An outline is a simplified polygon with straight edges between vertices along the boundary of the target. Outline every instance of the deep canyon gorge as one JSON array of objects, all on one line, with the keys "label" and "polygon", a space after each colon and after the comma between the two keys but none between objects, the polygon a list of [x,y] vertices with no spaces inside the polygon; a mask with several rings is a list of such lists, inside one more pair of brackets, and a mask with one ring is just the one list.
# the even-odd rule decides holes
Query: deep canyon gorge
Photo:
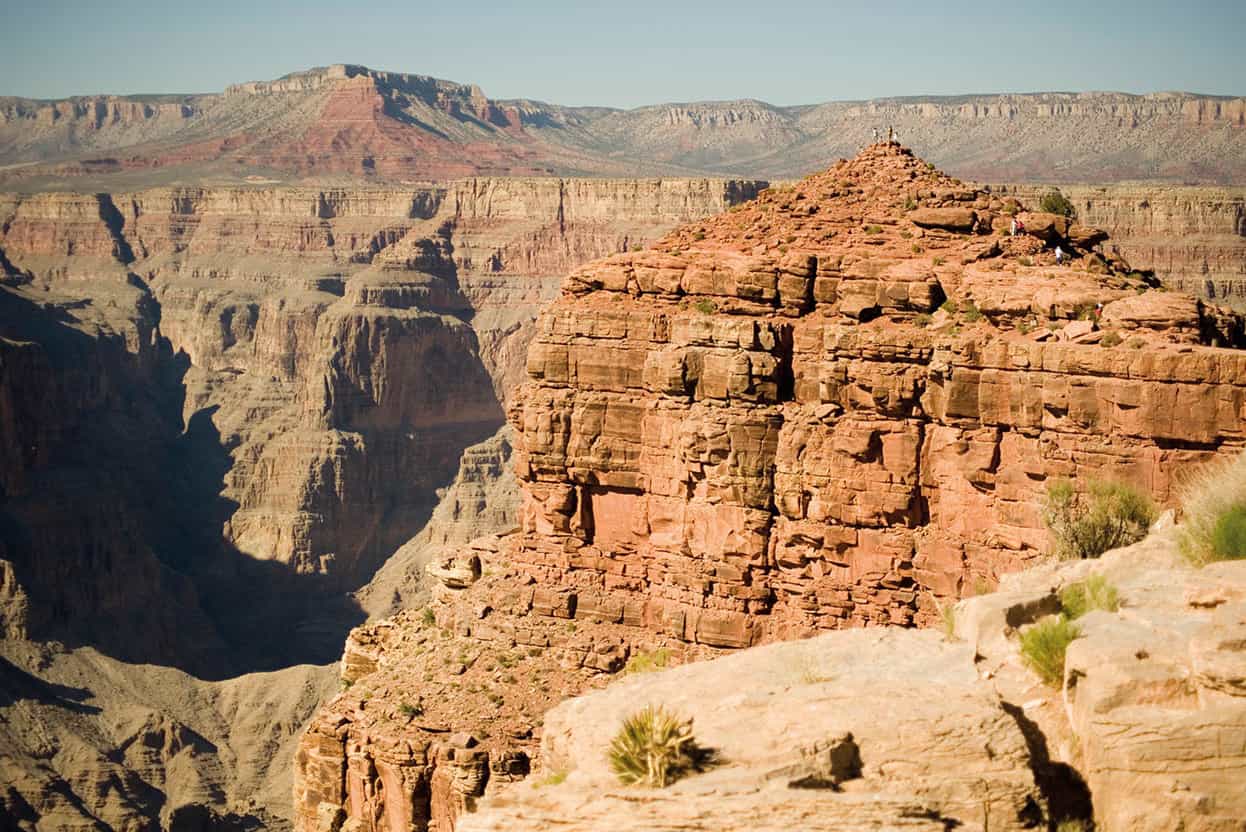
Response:
[{"label": "deep canyon gorge", "polygon": [[[507,804],[506,784],[586,755],[579,701],[620,708],[601,687],[633,657],[661,649],[680,662],[859,625],[917,625],[919,640],[956,599],[980,594],[958,625],[979,654],[992,656],[990,590],[1043,559],[1039,491],[1047,478],[1116,472],[1170,506],[1175,471],[1246,444],[1243,427],[1246,224],[1241,99],[1030,95],[777,109],[754,101],[607,112],[487,99],[477,87],[342,66],[174,102],[4,100],[0,114],[0,272],[0,812],[7,829],[541,829],[578,798],[560,787]],[[922,771],[921,811],[994,829],[1057,816],[1033,740],[964,676],[934,666],[970,659],[932,641],[872,646],[856,635],[840,662],[886,663],[874,650],[928,651],[934,675],[1002,750],[956,758],[992,790],[985,802]],[[899,797],[842,810],[802,791],[829,823],[924,823]],[[888,118],[968,185],[890,143],[858,149],[867,122]],[[1075,726],[1093,788],[1119,763],[1089,717]],[[757,676],[789,673],[791,644],[740,653]],[[1056,178],[1077,213],[1073,222],[1035,210]],[[724,681],[707,668],[684,677],[707,698]],[[1086,124],[1115,124],[1094,146],[1078,146]],[[618,807],[592,805],[582,828],[614,818]],[[1014,211],[1031,220],[1021,239],[1004,233]],[[1050,259],[1055,242],[1078,255],[1071,268]],[[1081,327],[1101,303],[1100,329]],[[1105,801],[1117,823],[1135,817]],[[968,122],[982,134],[957,144]]]}]

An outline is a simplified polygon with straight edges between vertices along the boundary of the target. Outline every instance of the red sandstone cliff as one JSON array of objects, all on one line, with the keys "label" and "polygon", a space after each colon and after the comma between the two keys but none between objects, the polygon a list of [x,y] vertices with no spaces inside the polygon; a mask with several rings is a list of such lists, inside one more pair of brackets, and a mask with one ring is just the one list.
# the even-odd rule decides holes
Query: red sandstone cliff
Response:
[{"label": "red sandstone cliff", "polygon": [[[1175,472],[1243,442],[1246,356],[1240,317],[1159,286],[1115,255],[1097,253],[1105,234],[950,179],[897,145],[885,144],[705,222],[687,224],[643,251],[622,253],[571,272],[557,301],[543,312],[527,360],[529,381],[511,405],[523,502],[520,532],[473,546],[428,570],[442,584],[428,613],[411,611],[352,632],[342,661],[345,689],[312,723],[296,757],[295,799],[298,829],[449,830],[484,794],[525,775],[538,749],[542,714],[555,697],[596,688],[639,652],[662,644],[674,661],[850,625],[926,623],[948,601],[983,589],[1045,554],[1037,500],[1049,477],[1130,479],[1166,502]],[[936,815],[1023,826],[1048,800],[1037,785],[988,780],[989,806],[932,809]],[[1018,211],[1029,233],[1009,235],[1010,217]],[[1054,245],[1073,257],[1058,265]]]}]

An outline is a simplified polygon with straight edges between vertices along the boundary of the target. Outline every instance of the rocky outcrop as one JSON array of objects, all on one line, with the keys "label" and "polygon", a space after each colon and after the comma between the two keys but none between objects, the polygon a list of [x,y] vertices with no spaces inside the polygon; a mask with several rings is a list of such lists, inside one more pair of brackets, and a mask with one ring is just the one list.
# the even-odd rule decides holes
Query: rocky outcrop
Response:
[{"label": "rocky outcrop", "polygon": [[[740,646],[848,623],[909,623],[931,620],[935,601],[1024,566],[1046,546],[1036,506],[1046,478],[1127,477],[1167,500],[1171,471],[1243,440],[1238,412],[1244,354],[1194,346],[1203,342],[1238,343],[1240,329],[1213,335],[1217,313],[1153,289],[1126,266],[1088,250],[1058,267],[1050,248],[1071,232],[1054,218],[1022,213],[1027,234],[1011,238],[1005,202],[936,174],[896,145],[881,144],[850,161],[713,221],[683,228],[648,251],[619,255],[570,275],[562,298],[545,312],[527,364],[533,383],[515,409],[524,504],[522,554],[537,577],[581,598],[612,599],[629,616],[681,638],[718,646]],[[1095,315],[1133,345],[1114,348],[1095,344]],[[1157,323],[1138,303],[1164,312]]]},{"label": "rocky outcrop", "polygon": [[[1234,829],[1240,825],[1246,698],[1242,696],[1240,631],[1246,572],[1240,562],[1193,569],[1181,562],[1170,532],[1092,561],[1051,565],[1007,577],[1000,592],[962,601],[954,611],[956,639],[928,630],[845,631],[796,643],[772,645],[651,675],[630,677],[555,707],[545,718],[539,764],[529,784],[502,786],[454,827],[459,830],[513,829],[705,829],[1009,829],[1069,821],[1104,830]],[[692,722],[696,741],[718,753],[720,764],[659,790],[620,786],[606,763],[605,748],[638,703],[658,704]],[[1040,684],[1019,657],[1017,633],[1059,606],[1058,591],[1092,576],[1104,577],[1119,593],[1119,611],[1095,611],[1079,619],[1080,635],[1069,647],[1064,680],[1057,690]]]},{"label": "rocky outcrop", "polygon": [[[1240,308],[1246,301],[1246,192],[1235,188],[1222,189],[1117,185],[1097,187],[1075,185],[1060,187],[1076,208],[1080,222],[1106,230],[1111,235],[1111,245],[1135,267],[1154,270],[1167,287]],[[1036,203],[1048,189],[1034,186],[1004,186],[999,192],[1013,194],[1025,202]]]},{"label": "rocky outcrop", "polygon": [[[426,611],[411,610],[351,634],[341,666],[348,689],[317,715],[296,757],[296,826],[303,831],[353,823],[375,830],[522,827],[569,815],[566,802],[515,799],[503,788],[538,755],[587,769],[575,797],[577,821],[643,828],[708,815],[707,828],[760,794],[760,817],[784,824],[931,821],[1005,827],[1076,815],[1053,799],[1049,762],[1011,700],[991,700],[989,687],[923,670],[951,683],[946,702],[973,688],[988,697],[957,711],[942,737],[999,732],[984,794],[932,797],[920,768],[868,771],[866,744],[879,741],[873,760],[921,757],[920,730],[909,753],[886,745],[900,711],[836,722],[839,703],[891,688],[884,669],[866,679],[842,668],[885,664],[871,648],[832,664],[846,684],[776,698],[808,705],[796,745],[768,745],[727,709],[786,726],[797,715],[759,695],[700,711],[696,691],[724,689],[722,677],[672,676],[669,691],[741,765],[647,802],[602,788],[600,760],[580,761],[608,728],[585,726],[578,703],[553,714],[536,740],[551,693],[583,694],[626,665],[678,663],[732,649],[858,625],[926,625],[959,597],[988,590],[1004,575],[1045,560],[1047,543],[1038,505],[1046,480],[1126,478],[1167,502],[1174,475],[1226,448],[1241,448],[1242,321],[1232,313],[1169,291],[1100,245],[1101,233],[963,184],[889,143],[711,219],[686,225],[644,250],[619,254],[570,272],[559,299],[542,314],[526,363],[530,381],[511,403],[522,504],[519,533],[476,543],[428,568],[439,584]],[[761,775],[810,765],[800,752],[849,734],[861,737],[862,781],[839,794],[796,795]],[[740,657],[727,676],[772,678],[774,656],[796,656],[793,646]],[[634,687],[601,695],[610,715],[638,703]],[[931,655],[937,638],[908,632],[906,652]],[[978,747],[937,769],[979,771]],[[857,635],[826,644],[880,645],[893,637]],[[497,792],[497,813],[472,819],[469,813]],[[1012,215],[1036,233],[1010,234]],[[968,669],[973,653],[944,656]],[[850,794],[871,794],[869,815]]]},{"label": "rocky outcrop", "polygon": [[992,181],[1103,182],[1134,180],[1241,185],[1246,134],[1246,100],[1193,94],[1045,93],[885,99],[781,107],[754,100],[657,104],[624,111],[601,107],[566,107],[526,100],[492,100],[476,85],[342,64],[231,86],[221,95],[77,98],[51,102],[0,98],[0,178],[37,187],[63,187],[66,178],[91,183],[94,190],[117,190],[116,182],[154,179],[199,182],[206,176],[233,183],[242,176],[347,177],[394,182],[478,175],[714,175],[785,177],[800,176],[859,150],[872,131],[893,126],[907,142],[958,175]]}]

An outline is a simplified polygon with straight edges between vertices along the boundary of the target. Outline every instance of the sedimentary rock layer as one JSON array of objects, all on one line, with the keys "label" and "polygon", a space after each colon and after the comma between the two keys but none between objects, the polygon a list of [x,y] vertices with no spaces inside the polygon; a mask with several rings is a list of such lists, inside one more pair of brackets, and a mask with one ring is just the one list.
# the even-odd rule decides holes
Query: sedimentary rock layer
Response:
[{"label": "sedimentary rock layer", "polygon": [[218,95],[78,98],[50,102],[0,98],[0,179],[33,187],[64,187],[65,181],[195,182],[280,177],[399,181],[477,175],[715,175],[785,177],[802,175],[855,152],[880,128],[895,127],[904,140],[958,175],[997,181],[1111,182],[1119,179],[1242,185],[1246,171],[1246,100],[1193,94],[1048,93],[888,99],[781,107],[754,100],[660,104],[623,111],[602,107],[565,107],[527,100],[491,101],[478,86],[339,64],[266,81],[237,84]]},{"label": "sedimentary rock layer", "polygon": [[[601,784],[601,732],[576,725],[597,701],[612,718],[637,702],[627,687],[556,710],[536,737],[551,698],[592,690],[625,666],[659,665],[854,625],[928,624],[959,597],[987,591],[1002,577],[1047,555],[1040,496],[1053,479],[1123,478],[1167,502],[1179,471],[1245,443],[1243,322],[1237,314],[1163,287],[1112,252],[1105,232],[948,178],[895,143],[881,143],[851,160],[708,220],[687,224],[644,250],[622,253],[570,272],[559,298],[542,315],[526,361],[529,381],[510,404],[522,504],[519,533],[476,543],[427,570],[439,583],[432,606],[355,630],[347,643],[341,669],[348,688],[314,719],[295,759],[296,826],[303,831],[356,823],[382,830],[545,824],[570,812],[635,828],[692,820],[680,798],[701,794],[693,782],[673,800],[616,797]],[[814,816],[891,825],[928,820],[1005,828],[1068,818],[1051,785],[1060,777],[1012,700],[952,708],[973,736],[992,735],[987,792],[1007,806],[943,797],[928,801],[920,766],[894,776],[860,770],[878,816],[862,815],[851,797],[790,795],[757,773],[766,764],[787,771],[822,760],[811,734],[807,753],[747,748],[738,720],[698,711],[711,736],[752,770],[698,780],[723,806],[699,804],[715,829],[757,793],[780,822],[804,826]],[[836,695],[855,702],[890,687],[879,677],[852,693],[805,692],[792,697],[846,754],[846,731],[884,758],[911,758],[868,731],[896,724],[897,714],[863,715],[851,726],[834,722]],[[534,797],[507,806],[506,786],[548,755],[547,786],[582,765],[575,810]],[[774,669],[744,655],[731,678],[765,675],[756,703],[745,694],[730,706],[786,726],[790,712],[765,702]],[[688,673],[660,689],[694,710],[695,691],[723,685]],[[471,812],[498,793],[497,813],[472,819]],[[940,771],[979,770],[972,753]],[[892,637],[859,635],[839,644],[882,644]],[[1026,751],[1007,752],[1013,727],[1025,737]],[[926,655],[935,640],[913,634],[912,649]],[[879,657],[868,651],[843,662],[868,666]]]}]

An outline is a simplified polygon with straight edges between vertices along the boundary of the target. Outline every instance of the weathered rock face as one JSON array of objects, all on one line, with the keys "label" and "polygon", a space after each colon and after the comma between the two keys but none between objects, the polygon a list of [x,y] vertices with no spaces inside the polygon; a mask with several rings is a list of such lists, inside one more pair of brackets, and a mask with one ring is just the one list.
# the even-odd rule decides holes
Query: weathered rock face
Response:
[{"label": "weathered rock face", "polygon": [[[934,598],[951,596],[1026,564],[1045,548],[1037,499],[1047,477],[1108,475],[1134,480],[1165,500],[1173,470],[1242,440],[1243,353],[1194,346],[1206,340],[1240,341],[1240,325],[1229,316],[1219,337],[1216,312],[1150,288],[1124,267],[1088,250],[1059,266],[1039,233],[1073,251],[1063,219],[1022,213],[1029,234],[1011,237],[1005,202],[941,176],[895,145],[883,145],[736,212],[681,230],[645,252],[623,254],[571,273],[562,298],[545,312],[527,364],[533,381],[515,407],[524,523],[520,557],[540,580],[599,606],[607,599],[625,616],[684,639],[733,647],[848,623],[909,623],[930,620]],[[1118,348],[1098,346],[1093,315],[1135,342]]]},{"label": "weathered rock face", "polygon": [[[1038,496],[1052,476],[1127,478],[1167,501],[1177,471],[1242,443],[1243,387],[1242,321],[1231,313],[1158,287],[1154,278],[1097,249],[1103,234],[948,179],[897,145],[882,144],[807,180],[666,236],[648,250],[620,254],[570,272],[561,297],[542,314],[526,363],[530,380],[511,403],[522,503],[519,533],[475,544],[428,567],[440,585],[429,608],[354,631],[342,662],[346,690],[312,722],[295,761],[296,827],[327,830],[340,820],[373,829],[540,828],[573,815],[579,827],[655,828],[706,817],[705,828],[733,828],[725,817],[744,811],[748,828],[852,828],[852,823],[921,827],[932,818],[994,828],[1068,816],[1049,791],[1059,779],[1011,699],[979,700],[957,711],[942,737],[989,734],[995,760],[946,759],[933,776],[981,770],[1004,805],[925,791],[923,769],[863,774],[869,809],[854,796],[794,794],[762,775],[801,763],[799,749],[767,746],[740,713],[757,714],[757,723],[832,739],[851,731],[885,760],[921,757],[919,730],[909,751],[883,748],[900,711],[862,714],[849,726],[827,716],[892,700],[884,673],[838,690],[739,698],[701,710],[697,692],[736,687],[723,680],[773,676],[767,652],[741,657],[722,677],[678,676],[666,688],[745,769],[706,775],[666,798],[618,797],[604,787],[599,746],[611,720],[584,725],[597,703],[612,717],[638,702],[635,689],[621,688],[556,710],[535,738],[551,691],[573,696],[599,686],[629,660],[685,662],[722,651],[856,624],[927,624],[950,600],[982,590],[1045,554]],[[539,791],[476,819],[469,813],[536,755],[587,769],[579,790],[544,800]],[[936,638],[909,632],[902,659],[934,654]],[[835,660],[832,681],[847,669],[882,660],[867,653]],[[1035,233],[1010,234],[1013,214]],[[924,701],[968,702],[951,691]],[[826,644],[875,643],[864,635]],[[967,650],[946,660],[969,664]]]},{"label": "weathered rock face", "polygon": [[[516,504],[502,404],[516,383],[537,309],[573,265],[650,240],[678,222],[711,213],[756,192],[758,184],[700,180],[575,182],[550,179],[458,182],[400,191],[174,188],[128,194],[0,196],[0,601],[0,632],[17,642],[63,641],[73,661],[89,644],[107,654],[106,673],[126,676],[130,699],[100,689],[84,709],[23,711],[27,693],[0,705],[14,726],[11,769],[23,783],[8,803],[67,826],[93,816],[120,827],[164,823],[177,801],[255,816],[254,798],[273,811],[264,820],[279,825],[289,806],[289,781],[271,792],[270,765],[291,774],[283,760],[325,681],[324,669],[279,673],[255,684],[315,686],[264,730],[231,737],[229,723],[251,718],[235,711],[206,725],[161,698],[166,676],[145,684],[143,663],[173,665],[208,679],[336,657],[345,633],[365,617],[422,596],[422,567],[431,553],[479,534],[513,527]],[[217,752],[154,755],[136,769],[115,747],[145,744],[114,711],[131,705],[193,727]],[[49,659],[32,647],[12,654],[38,693]],[[78,748],[44,765],[41,742]],[[194,678],[177,673],[177,689],[194,698]],[[356,601],[341,594],[376,579]],[[126,783],[119,795],[97,784]],[[373,575],[397,549],[393,565]]]},{"label": "weathered rock face", "polygon": [[[1134,185],[1092,186],[1061,186],[1077,211],[1080,222],[1106,230],[1111,235],[1111,244],[1135,267],[1154,270],[1168,287],[1239,308],[1246,302],[1246,192],[1238,188],[1192,188]],[[1005,191],[1028,203],[1037,203],[1046,189],[1033,186],[1004,186]]]},{"label": "weathered rock face", "polygon": [[[1194,570],[1181,561],[1169,532],[1096,560],[1049,565],[1006,577],[1000,592],[962,601],[953,615],[957,639],[926,630],[843,631],[795,643],[769,645],[647,676],[633,676],[554,707],[546,716],[533,784],[502,785],[455,825],[456,830],[635,829],[685,828],[706,830],[1032,828],[1071,820],[1103,831],[1241,828],[1246,702],[1242,687],[1242,600],[1246,595],[1246,564],[1225,562]],[[624,719],[643,703],[659,705],[691,723],[698,744],[715,750],[723,762],[661,790],[619,786],[603,753]],[[1018,655],[1018,632],[1060,607],[1058,591],[1095,575],[1119,593],[1120,610],[1092,612],[1077,620],[1080,635],[1068,648],[1064,682],[1056,689],[1040,684]]]}]

